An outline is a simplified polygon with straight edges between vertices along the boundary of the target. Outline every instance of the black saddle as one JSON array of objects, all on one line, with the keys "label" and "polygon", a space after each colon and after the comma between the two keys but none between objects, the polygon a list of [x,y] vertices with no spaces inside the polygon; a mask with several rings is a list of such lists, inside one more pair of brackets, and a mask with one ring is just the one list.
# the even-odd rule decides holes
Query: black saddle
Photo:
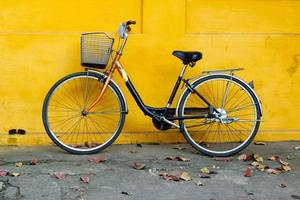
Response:
[{"label": "black saddle", "polygon": [[192,62],[195,62],[201,59],[202,58],[202,54],[201,52],[193,51],[182,51],[175,50],[172,54],[183,61],[183,64],[188,64]]}]

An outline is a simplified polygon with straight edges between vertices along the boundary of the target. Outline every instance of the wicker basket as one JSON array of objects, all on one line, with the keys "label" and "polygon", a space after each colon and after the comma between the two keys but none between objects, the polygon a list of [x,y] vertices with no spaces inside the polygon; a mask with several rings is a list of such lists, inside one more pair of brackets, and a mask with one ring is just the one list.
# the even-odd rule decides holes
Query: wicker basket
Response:
[{"label": "wicker basket", "polygon": [[112,48],[114,41],[114,39],[109,37],[106,33],[102,32],[95,32],[91,33],[85,33],[81,35],[81,65],[85,67],[90,67],[94,68],[105,69],[105,68],[108,63],[110,56],[112,52]]}]

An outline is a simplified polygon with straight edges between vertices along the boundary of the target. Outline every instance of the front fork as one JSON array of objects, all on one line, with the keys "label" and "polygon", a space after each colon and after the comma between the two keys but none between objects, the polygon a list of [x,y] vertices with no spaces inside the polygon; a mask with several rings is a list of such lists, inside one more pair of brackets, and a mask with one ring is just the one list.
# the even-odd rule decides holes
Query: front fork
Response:
[{"label": "front fork", "polygon": [[[105,80],[104,84],[98,96],[94,102],[88,107],[83,111],[87,113],[91,111],[91,109],[95,107],[100,101],[106,90],[108,85],[112,78],[112,77],[113,74],[116,68],[118,71],[122,76],[125,80],[124,76],[126,75],[127,78],[127,76],[122,67],[120,63],[119,64],[119,60],[121,56],[121,55],[117,53],[116,57],[114,59],[111,67],[108,71],[107,76]],[[128,81],[128,78],[127,79]],[[87,93],[87,90],[86,91]]]}]

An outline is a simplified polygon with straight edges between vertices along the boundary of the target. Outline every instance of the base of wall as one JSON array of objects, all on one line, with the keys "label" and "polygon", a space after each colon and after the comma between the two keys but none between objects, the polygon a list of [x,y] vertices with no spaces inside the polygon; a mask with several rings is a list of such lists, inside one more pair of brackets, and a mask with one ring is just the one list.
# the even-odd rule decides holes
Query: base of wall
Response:
[{"label": "base of wall", "polygon": [[[165,132],[150,132],[144,133],[146,132],[132,133],[121,133],[117,140],[116,139],[115,144],[122,144],[145,143],[177,143],[186,142],[184,138],[180,132],[176,131],[169,131]],[[25,135],[10,135],[2,133],[0,136],[0,145],[3,146],[11,145],[16,146],[35,146],[52,145],[53,143],[49,138],[46,133],[28,133]],[[262,130],[256,135],[255,140],[258,141],[265,141],[269,142],[274,141],[291,141],[300,140],[300,130]]]}]

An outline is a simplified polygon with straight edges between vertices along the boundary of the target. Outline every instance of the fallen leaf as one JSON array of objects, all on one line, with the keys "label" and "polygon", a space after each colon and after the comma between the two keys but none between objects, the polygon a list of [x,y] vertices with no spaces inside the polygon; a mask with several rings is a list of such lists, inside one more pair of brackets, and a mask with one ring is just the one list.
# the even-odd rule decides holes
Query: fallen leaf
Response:
[{"label": "fallen leaf", "polygon": [[268,158],[268,160],[275,161],[279,160],[279,156],[277,155],[272,155],[272,156]]},{"label": "fallen leaf", "polygon": [[30,163],[30,165],[37,165],[38,161],[37,159],[32,159]]},{"label": "fallen leaf", "polygon": [[88,184],[90,181],[90,180],[89,176],[85,175],[85,176],[80,177],[80,180],[84,183]]},{"label": "fallen leaf", "polygon": [[11,172],[13,173],[9,173],[9,175],[15,177],[20,176],[20,173],[16,172]]},{"label": "fallen leaf", "polygon": [[206,167],[204,167],[200,169],[201,173],[208,174],[210,173],[209,169]]},{"label": "fallen leaf", "polygon": [[270,168],[266,165],[264,165],[258,162],[255,161],[250,164],[258,169],[258,170],[263,171],[268,168]]},{"label": "fallen leaf", "polygon": [[266,145],[266,143],[264,142],[255,141],[254,144],[257,145]]},{"label": "fallen leaf", "polygon": [[219,158],[215,158],[214,160],[224,162],[228,162],[233,160],[233,158],[229,157],[217,157]]},{"label": "fallen leaf", "polygon": [[108,160],[104,157],[91,157],[93,158],[89,158],[88,161],[95,164],[98,163],[104,162]]},{"label": "fallen leaf", "polygon": [[291,169],[291,167],[287,165],[282,165],[281,168],[285,171],[290,171]]},{"label": "fallen leaf", "polygon": [[279,163],[286,166],[290,164],[289,163],[282,160],[279,160]]},{"label": "fallen leaf", "polygon": [[266,169],[265,171],[270,174],[280,174],[281,172],[281,170],[275,169]]},{"label": "fallen leaf", "polygon": [[253,172],[251,168],[250,167],[246,167],[245,171],[244,172],[244,176],[247,177],[252,177],[253,176]]},{"label": "fallen leaf", "polygon": [[209,175],[205,173],[200,173],[197,175],[201,178],[210,178],[210,175]]},{"label": "fallen leaf", "polygon": [[282,183],[279,185],[281,188],[286,188],[288,186],[286,184]]},{"label": "fallen leaf", "polygon": [[238,158],[239,160],[246,161],[254,160],[254,154],[241,154]]},{"label": "fallen leaf", "polygon": [[180,181],[180,177],[177,175],[169,174],[165,172],[163,173],[161,173],[158,175],[164,177],[162,178],[169,181],[170,180],[176,181]]},{"label": "fallen leaf", "polygon": [[54,174],[55,178],[56,178],[60,180],[62,180],[66,177],[65,176],[64,172],[57,172]]},{"label": "fallen leaf", "polygon": [[199,181],[195,184],[198,186],[203,186],[203,183],[200,181]]},{"label": "fallen leaf", "polygon": [[190,160],[191,159],[180,156],[177,156],[176,158],[178,161],[189,162]]},{"label": "fallen leaf", "polygon": [[176,145],[176,146],[173,147],[173,149],[183,150],[187,148],[185,147],[184,147]]},{"label": "fallen leaf", "polygon": [[180,176],[180,179],[185,181],[189,181],[193,179],[192,178],[187,172],[182,172]]},{"label": "fallen leaf", "polygon": [[8,171],[6,170],[2,170],[1,168],[0,173],[0,177],[3,177],[8,175]]},{"label": "fallen leaf", "polygon": [[23,163],[19,162],[17,162],[16,165],[16,167],[22,167],[23,165]]},{"label": "fallen leaf", "polygon": [[166,160],[170,160],[181,161],[186,162],[191,161],[189,160],[191,159],[180,156],[170,156],[165,158]]},{"label": "fallen leaf", "polygon": [[254,154],[254,159],[258,162],[263,163],[263,161],[264,161],[262,157],[257,154]]},{"label": "fallen leaf", "polygon": [[296,146],[295,149],[298,150],[300,149],[300,146]]},{"label": "fallen leaf", "polygon": [[199,144],[202,145],[206,147],[210,147],[211,146],[207,143],[203,141],[200,141]]},{"label": "fallen leaf", "polygon": [[141,170],[145,168],[145,165],[140,163],[134,162],[132,166],[131,167],[137,170]]}]

